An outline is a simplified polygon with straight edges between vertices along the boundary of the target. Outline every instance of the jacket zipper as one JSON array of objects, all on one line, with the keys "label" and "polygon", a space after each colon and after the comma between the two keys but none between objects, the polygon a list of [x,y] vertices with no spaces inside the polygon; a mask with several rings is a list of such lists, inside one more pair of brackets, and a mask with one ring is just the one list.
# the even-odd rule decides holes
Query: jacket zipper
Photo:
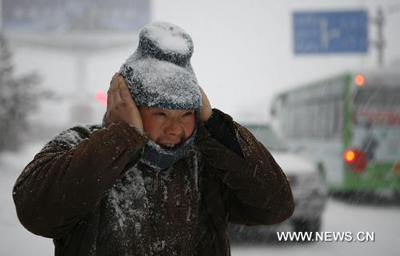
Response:
[{"label": "jacket zipper", "polygon": [[160,194],[160,188],[161,184],[160,179],[160,170],[154,170],[153,185],[153,189],[154,215],[153,215],[155,219],[154,220],[153,231],[155,235],[152,239],[153,247],[154,245],[154,244],[159,238],[159,231],[158,233],[159,225],[159,217],[156,213],[159,211],[155,210],[159,207],[161,207]]}]

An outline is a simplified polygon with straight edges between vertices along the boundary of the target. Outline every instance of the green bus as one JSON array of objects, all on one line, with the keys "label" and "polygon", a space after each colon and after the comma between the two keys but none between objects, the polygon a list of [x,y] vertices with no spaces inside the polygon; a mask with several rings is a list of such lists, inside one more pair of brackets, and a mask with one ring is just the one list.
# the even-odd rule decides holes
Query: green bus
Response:
[{"label": "green bus", "polygon": [[360,73],[348,72],[282,92],[274,98],[271,108],[272,122],[277,129],[288,141],[291,148],[306,157],[316,162],[326,181],[331,192],[368,192],[389,194],[399,197],[400,193],[400,72],[396,70],[377,70]]}]

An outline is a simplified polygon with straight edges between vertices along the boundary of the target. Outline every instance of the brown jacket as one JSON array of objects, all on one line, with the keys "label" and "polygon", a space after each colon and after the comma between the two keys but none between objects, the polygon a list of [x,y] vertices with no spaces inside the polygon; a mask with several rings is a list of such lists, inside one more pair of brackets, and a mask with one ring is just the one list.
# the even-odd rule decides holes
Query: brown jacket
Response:
[{"label": "brown jacket", "polygon": [[16,182],[13,194],[18,216],[22,224],[33,233],[54,239],[56,256],[66,255],[83,256],[94,255],[98,256],[171,255],[230,255],[229,238],[227,232],[228,223],[248,225],[273,224],[281,222],[290,217],[293,212],[293,197],[286,177],[269,152],[246,129],[235,123],[226,114],[225,118],[235,126],[236,139],[244,156],[240,156],[211,136],[209,130],[200,125],[195,142],[195,149],[186,158],[179,161],[167,170],[155,171],[137,161],[141,151],[146,143],[146,139],[136,129],[124,123],[114,124],[107,128],[96,126],[77,126],[58,135],[44,147],[24,170]]}]

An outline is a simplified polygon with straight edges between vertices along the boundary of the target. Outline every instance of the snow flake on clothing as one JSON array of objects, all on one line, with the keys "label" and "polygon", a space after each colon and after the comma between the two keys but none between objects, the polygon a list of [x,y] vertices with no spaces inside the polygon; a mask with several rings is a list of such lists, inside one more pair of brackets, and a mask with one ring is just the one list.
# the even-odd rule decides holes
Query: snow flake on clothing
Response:
[{"label": "snow flake on clothing", "polygon": [[[76,147],[78,143],[79,143],[83,140],[87,139],[87,138],[91,133],[100,129],[101,129],[101,126],[97,125],[76,124],[75,126],[56,135],[50,140],[50,143],[61,143],[71,149]],[[44,150],[45,148],[51,145],[47,144],[46,144],[44,148]]]},{"label": "snow flake on clothing", "polygon": [[127,222],[133,222],[134,228],[136,232],[136,235],[140,235],[141,229],[141,223],[144,223],[148,217],[149,213],[149,209],[147,195],[146,197],[147,192],[145,188],[145,183],[140,170],[132,167],[124,176],[124,181],[116,183],[116,185],[111,189],[109,202],[111,203],[115,211],[116,225],[113,230],[123,230],[126,228]]},{"label": "snow flake on clothing", "polygon": [[109,232],[105,231],[108,241],[119,245],[120,250],[129,256],[132,251],[141,252],[140,255],[179,255],[179,252],[191,252],[194,248],[193,244],[197,243],[196,236],[198,221],[200,194],[197,187],[198,174],[197,153],[192,151],[190,156],[170,168],[161,171],[150,167],[140,162],[126,170],[109,191],[104,202],[108,211],[106,225]]}]

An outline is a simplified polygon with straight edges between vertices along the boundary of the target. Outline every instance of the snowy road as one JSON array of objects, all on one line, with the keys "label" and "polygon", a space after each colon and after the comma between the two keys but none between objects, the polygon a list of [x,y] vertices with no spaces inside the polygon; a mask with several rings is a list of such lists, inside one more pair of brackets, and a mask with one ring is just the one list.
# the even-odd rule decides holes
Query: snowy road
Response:
[{"label": "snowy road", "polygon": [[327,208],[324,217],[323,232],[343,232],[350,231],[354,234],[361,231],[366,232],[375,232],[375,242],[319,242],[307,244],[291,243],[273,243],[265,245],[238,247],[234,247],[232,251],[232,256],[241,256],[284,255],[308,256],[319,255],[330,256],[354,255],[373,256],[392,256],[399,255],[399,250],[398,243],[400,240],[400,231],[399,227],[400,219],[400,206],[370,206],[352,205],[336,200],[329,200]]},{"label": "snowy road", "polygon": [[[325,255],[354,255],[373,256],[377,255],[386,256],[399,255],[397,244],[400,240],[400,206],[381,206],[351,205],[335,200],[330,200],[325,213],[323,231],[332,232],[343,232],[350,231],[356,233],[361,231],[368,232],[375,232],[375,242],[319,242],[307,244],[277,243],[258,245],[234,246],[232,250],[232,256],[290,255],[302,256]],[[19,223],[16,216],[11,194],[12,187],[20,171],[32,158],[35,152],[39,150],[43,143],[28,146],[20,154],[4,154],[0,155],[0,250],[0,256],[42,256],[53,255],[53,246],[51,240],[39,237],[29,233]]]}]

